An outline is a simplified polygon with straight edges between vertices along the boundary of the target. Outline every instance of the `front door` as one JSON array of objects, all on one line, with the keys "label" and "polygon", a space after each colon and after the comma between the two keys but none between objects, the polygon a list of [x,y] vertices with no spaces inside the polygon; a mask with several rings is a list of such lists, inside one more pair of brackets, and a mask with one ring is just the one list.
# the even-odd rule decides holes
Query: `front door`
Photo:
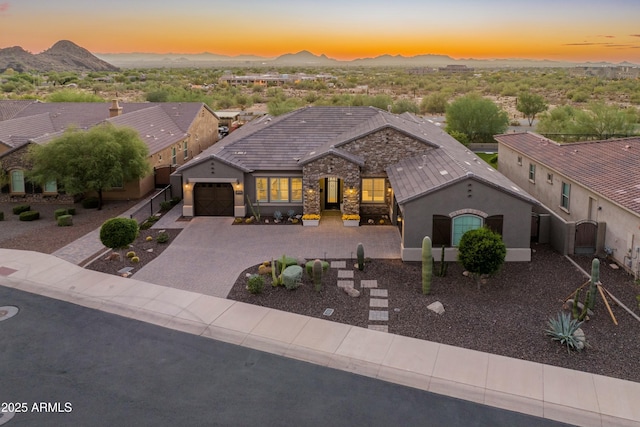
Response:
[{"label": "front door", "polygon": [[330,210],[340,210],[340,190],[339,179],[335,177],[329,177],[325,179],[325,209]]}]

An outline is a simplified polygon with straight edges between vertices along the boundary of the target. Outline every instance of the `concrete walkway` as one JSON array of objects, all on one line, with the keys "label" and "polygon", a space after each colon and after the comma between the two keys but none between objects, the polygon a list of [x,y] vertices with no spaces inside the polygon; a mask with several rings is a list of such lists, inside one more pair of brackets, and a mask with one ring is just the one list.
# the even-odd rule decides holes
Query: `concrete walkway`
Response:
[{"label": "concrete walkway", "polygon": [[519,412],[573,424],[589,426],[640,426],[640,384],[627,381],[434,343],[275,310],[202,294],[86,270],[54,256],[28,251],[0,249],[0,285],[39,294],[177,330],[412,387]]},{"label": "concrete walkway", "polygon": [[246,268],[283,255],[313,259],[339,258],[355,260],[357,244],[363,242],[366,258],[400,258],[400,234],[395,226],[344,227],[340,216],[325,215],[317,228],[292,225],[232,225],[233,219],[228,217],[195,217],[189,222],[171,220],[163,217],[153,228],[178,228],[173,225],[187,226],[162,254],[133,274],[133,278],[151,283],[225,298],[238,277]]}]

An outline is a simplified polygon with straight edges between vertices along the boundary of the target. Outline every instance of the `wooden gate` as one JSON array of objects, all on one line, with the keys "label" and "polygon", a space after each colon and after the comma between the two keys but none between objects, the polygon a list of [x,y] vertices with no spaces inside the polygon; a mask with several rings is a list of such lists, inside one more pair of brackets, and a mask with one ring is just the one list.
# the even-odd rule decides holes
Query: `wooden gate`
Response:
[{"label": "wooden gate", "polygon": [[531,218],[530,237],[530,241],[533,242],[538,242],[539,238],[539,225],[540,219],[538,214],[532,211]]},{"label": "wooden gate", "polygon": [[176,167],[168,165],[169,166],[165,166],[154,168],[155,188],[165,187],[170,184],[170,175],[175,171]]},{"label": "wooden gate", "polygon": [[574,247],[574,254],[594,254],[596,250],[597,232],[598,226],[595,221],[587,220],[576,222],[576,225]]}]

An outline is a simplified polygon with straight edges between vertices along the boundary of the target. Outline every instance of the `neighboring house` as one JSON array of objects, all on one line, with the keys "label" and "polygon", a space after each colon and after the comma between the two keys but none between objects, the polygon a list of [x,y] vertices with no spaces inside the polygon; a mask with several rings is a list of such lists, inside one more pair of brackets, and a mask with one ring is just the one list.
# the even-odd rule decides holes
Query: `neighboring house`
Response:
[{"label": "neighboring house", "polygon": [[499,171],[535,197],[556,217],[566,224],[566,231],[551,224],[551,242],[555,239],[557,248],[566,253],[601,253],[606,252],[620,264],[639,275],[640,245],[640,137],[561,144],[534,133],[527,132],[499,135],[495,137],[499,144]]},{"label": "neighboring house", "polygon": [[392,222],[401,226],[403,260],[420,260],[423,236],[431,236],[435,247],[445,246],[448,259],[455,259],[457,242],[465,231],[486,225],[500,232],[508,248],[508,260],[530,260],[530,230],[528,222],[536,201],[434,124],[410,114],[397,115],[371,107],[308,107],[277,117],[264,116],[248,123],[174,172],[174,193],[183,191],[185,216],[213,215],[242,217],[251,214],[249,202],[264,215],[293,210],[299,214],[320,214],[326,210],[339,210],[344,213],[391,218]]},{"label": "neighboring house", "polygon": [[24,178],[30,166],[24,156],[30,144],[44,144],[61,135],[67,128],[87,129],[98,124],[108,122],[116,126],[129,127],[136,130],[149,149],[149,161],[155,172],[150,176],[109,189],[102,194],[105,199],[134,199],[144,197],[156,187],[169,184],[169,175],[176,168],[218,141],[218,118],[210,108],[202,103],[125,103],[121,105],[116,101],[109,103],[56,103],[0,101],[0,115],[5,120],[0,121],[0,162],[9,178],[9,183],[2,188],[0,200],[15,200],[26,199],[37,201],[45,198],[49,200],[68,201],[71,196],[59,194],[56,183],[33,184]]}]

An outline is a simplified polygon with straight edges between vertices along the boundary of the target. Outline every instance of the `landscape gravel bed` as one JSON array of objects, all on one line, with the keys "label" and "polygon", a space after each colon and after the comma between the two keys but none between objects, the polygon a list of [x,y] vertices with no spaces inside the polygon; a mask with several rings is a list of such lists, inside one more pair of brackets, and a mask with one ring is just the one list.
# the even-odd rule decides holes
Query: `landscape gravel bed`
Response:
[{"label": "landscape gravel bed", "polygon": [[[421,286],[421,264],[390,260],[374,259],[367,263],[363,272],[353,268],[354,260],[346,260],[347,269],[354,270],[355,288],[362,291],[360,298],[352,298],[337,287],[337,269],[330,269],[323,277],[322,292],[315,292],[311,279],[305,275],[301,287],[292,291],[270,285],[270,276],[266,276],[264,291],[256,296],[246,290],[246,273],[256,273],[258,266],[249,268],[239,276],[228,298],[249,303],[362,327],[372,324],[388,324],[388,331],[392,333],[530,361],[640,382],[637,357],[640,353],[640,322],[609,300],[619,324],[614,325],[600,297],[596,301],[593,317],[582,325],[589,347],[581,352],[570,351],[545,335],[548,320],[563,310],[563,301],[588,279],[568,259],[544,245],[535,245],[531,262],[509,263],[478,289],[474,279],[463,275],[463,269],[458,263],[450,262],[445,277],[434,277],[431,294],[423,296]],[[636,314],[640,314],[635,296],[640,293],[640,286],[622,269],[615,270],[602,260],[601,281],[605,287]],[[361,279],[376,279],[379,288],[388,289],[389,322],[368,322],[369,290],[360,288]],[[438,315],[428,310],[427,305],[440,300],[446,313]],[[577,263],[590,272],[591,257],[574,257]],[[334,313],[329,317],[322,315],[326,308],[334,308]],[[435,271],[440,267],[437,261]]]}]

